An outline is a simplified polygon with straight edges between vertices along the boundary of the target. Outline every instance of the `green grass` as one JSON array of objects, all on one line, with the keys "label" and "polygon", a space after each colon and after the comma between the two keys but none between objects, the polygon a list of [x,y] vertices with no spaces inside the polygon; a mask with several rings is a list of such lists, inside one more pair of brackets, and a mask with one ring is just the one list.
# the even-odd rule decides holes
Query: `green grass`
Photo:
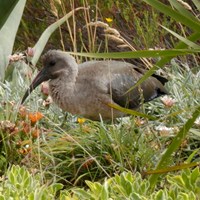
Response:
[{"label": "green grass", "polygon": [[[0,107],[2,112],[1,119],[4,123],[7,119],[19,129],[12,135],[13,130],[6,130],[1,127],[1,144],[4,146],[1,148],[2,162],[7,165],[2,165],[1,171],[7,170],[4,167],[14,163],[21,163],[31,170],[36,170],[43,174],[43,179],[47,181],[49,179],[64,182],[67,188],[73,185],[84,185],[86,180],[99,181],[107,177],[111,177],[124,171],[141,172],[154,169],[160,159],[162,154],[168,147],[170,143],[176,134],[189,118],[199,104],[199,98],[200,92],[199,88],[200,82],[199,75],[183,69],[174,62],[172,68],[167,70],[169,77],[169,82],[167,86],[172,98],[176,99],[176,103],[170,108],[165,107],[160,99],[144,105],[141,111],[153,116],[159,116],[159,120],[153,121],[149,121],[145,120],[143,125],[137,124],[142,120],[137,117],[126,118],[116,124],[107,124],[103,122],[95,122],[87,120],[82,124],[75,122],[73,117],[69,115],[67,121],[64,114],[57,106],[53,104],[48,108],[42,106],[42,97],[38,88],[26,103],[26,109],[33,111],[41,111],[45,117],[32,126],[28,118],[22,118],[17,112],[19,102],[24,91],[24,86],[28,87],[29,81],[24,81],[20,78],[15,81],[12,85],[6,84],[2,86],[7,89],[1,90],[1,102],[7,102]],[[199,146],[199,139],[198,135],[199,129],[198,125],[194,125],[190,131],[184,142],[175,154],[171,157],[171,165],[177,165],[184,162]],[[33,128],[37,127],[40,131],[40,138],[33,138],[31,130],[27,133],[23,132],[21,122],[23,121]],[[161,125],[175,129],[170,132],[159,131],[155,128]],[[191,161],[198,161],[198,151]],[[15,99],[14,105],[9,103]]]}]

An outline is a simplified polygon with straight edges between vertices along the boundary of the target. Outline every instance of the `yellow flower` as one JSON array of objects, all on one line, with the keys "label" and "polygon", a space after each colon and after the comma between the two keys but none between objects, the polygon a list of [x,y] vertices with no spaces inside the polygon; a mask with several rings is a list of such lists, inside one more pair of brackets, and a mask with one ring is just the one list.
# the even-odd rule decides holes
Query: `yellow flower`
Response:
[{"label": "yellow flower", "polygon": [[78,118],[77,120],[79,124],[83,124],[86,120],[85,118]]},{"label": "yellow flower", "polygon": [[114,20],[112,18],[105,18],[108,23],[110,23]]}]

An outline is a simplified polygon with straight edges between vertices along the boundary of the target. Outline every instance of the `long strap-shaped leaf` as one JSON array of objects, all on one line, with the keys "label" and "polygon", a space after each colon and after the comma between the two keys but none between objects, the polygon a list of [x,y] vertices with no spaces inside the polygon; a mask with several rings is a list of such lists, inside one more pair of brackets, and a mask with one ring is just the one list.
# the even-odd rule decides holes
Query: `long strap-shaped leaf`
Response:
[{"label": "long strap-shaped leaf", "polygon": [[0,3],[0,30],[8,18],[14,8],[18,2],[20,0],[1,0]]},{"label": "long strap-shaped leaf", "polygon": [[199,11],[200,11],[200,1],[198,0],[193,0],[193,2]]},{"label": "long strap-shaped leaf", "polygon": [[103,53],[83,53],[71,52],[67,52],[73,55],[77,55],[82,56],[94,58],[110,58],[114,59],[131,58],[139,58],[143,57],[147,58],[152,57],[158,57],[173,56],[184,55],[188,54],[199,53],[200,51],[200,47],[197,49],[179,49],[161,50],[143,50],[133,51],[121,52]]},{"label": "long strap-shaped leaf", "polygon": [[3,81],[4,79],[6,66],[7,68],[9,61],[8,55],[12,54],[13,47],[15,40],[16,35],[21,19],[23,13],[24,7],[26,3],[26,0],[20,0],[16,5],[10,14],[0,31],[0,82],[1,80]]}]

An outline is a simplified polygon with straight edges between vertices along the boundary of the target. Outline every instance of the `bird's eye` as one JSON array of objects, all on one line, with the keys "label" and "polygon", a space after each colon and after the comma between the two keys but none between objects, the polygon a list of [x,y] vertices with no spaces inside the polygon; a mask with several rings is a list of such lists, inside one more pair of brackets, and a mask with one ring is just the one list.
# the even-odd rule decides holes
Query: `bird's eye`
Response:
[{"label": "bird's eye", "polygon": [[49,66],[54,66],[56,64],[55,60],[51,60],[49,63]]}]

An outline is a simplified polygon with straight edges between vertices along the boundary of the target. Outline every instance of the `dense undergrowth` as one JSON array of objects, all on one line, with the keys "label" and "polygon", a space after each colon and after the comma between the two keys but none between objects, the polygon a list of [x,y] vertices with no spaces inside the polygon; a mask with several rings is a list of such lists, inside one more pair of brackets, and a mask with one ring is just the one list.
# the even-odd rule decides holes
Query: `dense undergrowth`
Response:
[{"label": "dense undergrowth", "polygon": [[[152,52],[152,58],[132,59],[127,60],[144,67],[153,69],[155,63],[161,68],[161,63],[168,59],[166,67],[158,72],[165,75],[169,80],[166,87],[170,95],[155,100],[142,106],[140,111],[154,117],[154,120],[133,116],[121,119],[114,123],[107,123],[103,121],[97,122],[66,114],[50,101],[44,93],[44,88],[39,88],[33,93],[24,106],[20,106],[20,101],[32,78],[38,71],[29,64],[35,52],[30,48],[26,54],[10,58],[10,63],[5,73],[5,78],[0,84],[0,199],[116,199],[200,199],[199,151],[200,145],[200,118],[198,117],[200,101],[200,70],[198,54],[186,55],[173,58],[166,55],[162,57],[155,57]],[[77,15],[77,23],[73,20],[53,35],[45,49],[56,48],[84,52],[94,52],[135,51],[135,49],[164,49],[173,47],[179,41],[188,45],[189,50],[199,51],[198,43],[195,38],[189,43],[186,38],[191,32],[190,27],[185,27],[174,19],[159,13],[147,4],[129,1],[115,4],[111,1],[99,2],[98,16],[95,9],[97,4],[92,1],[79,1],[80,5],[74,5],[75,1],[70,1],[66,8],[70,10],[74,7],[91,5],[92,10],[91,15],[85,11]],[[23,17],[14,49],[20,49],[20,53],[28,46],[34,45],[45,28],[66,13],[64,1],[45,1],[42,8],[44,12],[39,11],[35,12],[41,22],[38,29],[25,21]],[[85,24],[98,20],[104,21],[111,28],[120,33],[119,39],[123,40],[122,44],[102,36],[103,30],[89,29]],[[198,21],[198,4],[194,0],[190,11]],[[25,16],[33,12],[34,6],[30,0],[25,8]],[[159,24],[167,27],[185,37],[184,39],[165,31]],[[76,55],[77,62],[87,59]],[[163,156],[167,156],[166,162],[163,166]],[[114,48],[118,45],[127,45],[122,48]],[[177,9],[176,4],[166,2],[170,4]],[[45,14],[47,22],[41,18]],[[173,145],[173,141],[177,141],[177,145]],[[129,10],[126,4],[131,5]],[[33,13],[29,18],[35,17]],[[121,58],[126,54],[121,53]],[[189,121],[194,118],[194,123]],[[167,150],[172,152],[166,154]],[[77,32],[76,37],[73,31]]]}]

